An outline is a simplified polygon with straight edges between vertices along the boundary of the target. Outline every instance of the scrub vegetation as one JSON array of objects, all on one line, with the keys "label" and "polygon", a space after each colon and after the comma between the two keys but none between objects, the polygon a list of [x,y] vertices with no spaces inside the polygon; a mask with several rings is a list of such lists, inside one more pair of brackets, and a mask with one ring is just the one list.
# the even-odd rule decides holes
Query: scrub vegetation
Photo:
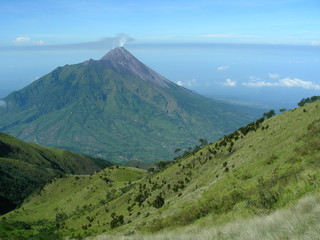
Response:
[{"label": "scrub vegetation", "polygon": [[15,239],[19,236],[25,236],[18,239],[28,239],[32,236],[49,240],[49,235],[56,239],[69,237],[76,239],[98,236],[94,239],[316,239],[319,234],[319,225],[317,220],[319,216],[320,152],[320,102],[316,101],[278,115],[269,114],[210,144],[202,140],[196,149],[189,149],[170,163],[159,163],[157,167],[148,171],[119,166],[111,166],[96,174],[88,175],[66,175],[45,186],[41,191],[28,197],[21,207],[2,216],[0,223],[0,235],[8,239]]}]

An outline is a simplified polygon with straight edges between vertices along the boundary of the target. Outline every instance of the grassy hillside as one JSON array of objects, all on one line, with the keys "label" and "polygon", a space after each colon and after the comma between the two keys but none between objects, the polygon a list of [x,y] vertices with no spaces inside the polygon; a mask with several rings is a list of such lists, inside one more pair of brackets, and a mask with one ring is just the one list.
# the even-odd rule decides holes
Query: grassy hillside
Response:
[{"label": "grassy hillside", "polygon": [[[133,188],[137,181],[146,175],[146,171],[138,169],[126,167],[112,166],[94,175],[67,175],[62,178],[56,180],[42,189],[40,193],[31,196],[26,200],[24,206],[13,213],[18,217],[11,221],[10,213],[2,218],[0,230],[1,236],[5,236],[7,239],[19,237],[19,239],[28,239],[38,235],[46,238],[52,235],[54,239],[59,239],[60,233],[54,233],[55,229],[60,229],[59,231],[70,233],[70,230],[75,236],[80,232],[82,236],[85,233],[89,235],[96,232],[91,230],[94,217],[103,212],[105,214],[113,212],[113,208],[110,204],[116,205],[122,195],[129,191]],[[109,228],[103,219],[99,224],[100,231]],[[122,206],[118,205],[117,210]],[[108,204],[109,208],[104,207]],[[34,210],[34,206],[39,206],[35,209]],[[17,216],[21,214],[21,217]]]},{"label": "grassy hillside", "polygon": [[188,227],[173,231],[150,234],[137,234],[132,236],[114,235],[104,234],[91,238],[85,238],[88,240],[169,240],[192,240],[196,239],[207,240],[211,240],[215,239],[220,240],[270,240],[279,239],[302,240],[300,239],[309,240],[319,239],[320,231],[320,224],[318,220],[320,217],[320,195],[318,194],[314,196],[307,196],[303,198],[294,206],[287,209],[278,210],[270,214],[259,216],[244,220],[233,221],[223,225],[210,227],[210,222],[206,227],[196,226]]},{"label": "grassy hillside", "polygon": [[88,174],[97,172],[111,164],[107,161],[103,162],[99,162],[95,159],[91,159],[87,157],[64,150],[44,147],[31,143],[26,143],[11,136],[1,133],[0,134],[0,203],[1,201],[0,213],[4,213],[18,205],[33,191],[49,182],[55,177],[60,177],[64,174]]},{"label": "grassy hillside", "polygon": [[[66,177],[46,186],[41,193],[32,197],[19,209],[6,214],[2,220],[2,233],[9,239],[17,235],[42,234],[43,229],[59,238],[66,236],[81,237],[106,233],[123,235],[173,230],[181,234],[183,228],[190,225],[197,228],[222,226],[234,221],[241,221],[260,215],[266,215],[283,208],[292,208],[306,194],[317,194],[320,181],[320,174],[319,170],[320,160],[320,102],[318,101],[263,121],[259,120],[246,126],[216,142],[208,145],[196,152],[190,151],[163,170],[148,174],[142,178],[143,173],[135,178],[117,180],[112,174],[123,171],[136,172],[137,170],[125,168],[108,169],[96,175],[78,178]],[[74,191],[68,186],[73,186]]]}]

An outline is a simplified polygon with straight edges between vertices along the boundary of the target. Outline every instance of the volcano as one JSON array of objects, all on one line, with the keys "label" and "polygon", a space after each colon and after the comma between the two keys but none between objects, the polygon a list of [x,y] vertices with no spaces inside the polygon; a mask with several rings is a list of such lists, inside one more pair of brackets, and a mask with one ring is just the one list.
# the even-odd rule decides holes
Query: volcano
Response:
[{"label": "volcano", "polygon": [[179,148],[185,149],[198,143],[198,138],[204,138],[210,141],[214,140],[253,120],[253,116],[249,116],[239,108],[201,96],[168,80],[145,65],[124,48],[120,47],[111,50],[99,60],[89,60],[82,63],[59,67],[22,89],[10,94],[4,99],[6,105],[0,108],[0,131],[13,135],[25,141],[33,142],[47,146],[62,148],[80,153],[120,162],[132,160],[151,161],[172,158],[174,150]]}]

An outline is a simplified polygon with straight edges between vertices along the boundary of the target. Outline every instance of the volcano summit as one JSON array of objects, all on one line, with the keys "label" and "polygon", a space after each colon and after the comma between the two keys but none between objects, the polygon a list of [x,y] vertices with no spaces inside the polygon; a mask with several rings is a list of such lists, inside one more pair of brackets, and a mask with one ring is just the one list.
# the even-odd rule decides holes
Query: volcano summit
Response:
[{"label": "volcano summit", "polygon": [[194,93],[168,80],[143,64],[124,48],[114,48],[99,60],[90,60],[77,64],[59,67],[21,90],[11,93],[3,101],[7,104],[0,109],[0,131],[13,135],[25,141],[35,142],[43,145],[62,148],[89,155],[101,157],[118,162],[136,159],[147,161],[172,158],[174,149],[179,148],[183,149],[197,143],[199,138],[204,138],[211,141],[238,128],[254,118],[234,106],[211,100]]}]

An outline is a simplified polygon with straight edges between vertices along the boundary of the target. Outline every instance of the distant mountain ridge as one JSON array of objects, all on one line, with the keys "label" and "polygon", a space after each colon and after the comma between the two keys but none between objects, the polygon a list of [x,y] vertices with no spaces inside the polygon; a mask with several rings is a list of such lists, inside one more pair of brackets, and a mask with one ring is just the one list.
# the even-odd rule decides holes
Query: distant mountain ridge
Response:
[{"label": "distant mountain ridge", "polygon": [[194,93],[166,79],[142,63],[124,48],[115,48],[99,60],[89,60],[82,63],[60,67],[19,91],[13,92],[4,99],[7,107],[0,108],[0,131],[13,135],[23,140],[38,143],[43,145],[62,148],[85,154],[119,162],[138,159],[144,161],[150,161],[172,158],[174,149],[193,145],[197,143],[199,138],[205,138],[210,141],[218,138],[253,120],[257,116],[248,112],[246,108],[241,108],[211,100]]}]

